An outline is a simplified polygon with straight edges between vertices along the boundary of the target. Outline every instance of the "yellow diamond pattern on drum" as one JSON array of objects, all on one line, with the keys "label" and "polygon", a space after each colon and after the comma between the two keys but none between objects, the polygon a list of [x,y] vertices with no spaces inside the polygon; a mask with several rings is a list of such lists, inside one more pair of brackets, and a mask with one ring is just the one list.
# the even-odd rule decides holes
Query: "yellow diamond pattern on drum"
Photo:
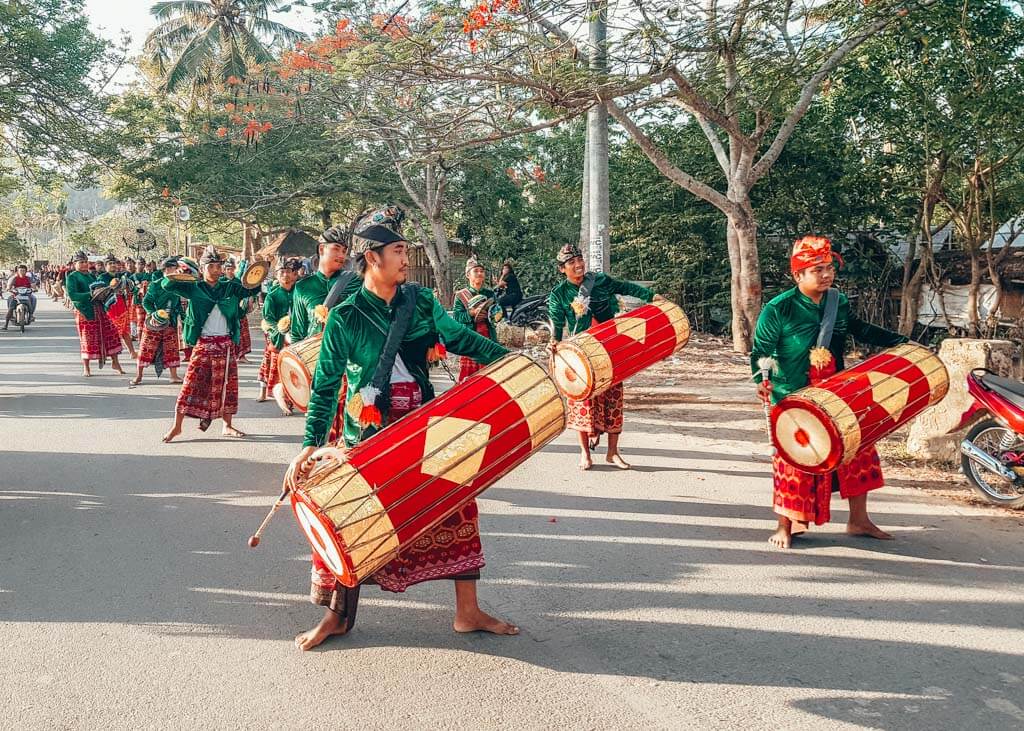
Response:
[{"label": "yellow diamond pattern on drum", "polygon": [[893,375],[873,371],[869,371],[866,375],[871,385],[872,391],[872,397],[875,403],[882,407],[894,420],[898,420],[906,407],[908,401],[910,386],[905,380]]},{"label": "yellow diamond pattern on drum", "polygon": [[625,316],[613,319],[617,332],[642,344],[646,342],[647,336],[647,320]]},{"label": "yellow diamond pattern on drum", "polygon": [[457,484],[468,484],[480,472],[491,430],[488,424],[452,417],[431,417],[428,422],[428,426],[425,436],[424,460],[421,469],[424,474],[435,476]]}]

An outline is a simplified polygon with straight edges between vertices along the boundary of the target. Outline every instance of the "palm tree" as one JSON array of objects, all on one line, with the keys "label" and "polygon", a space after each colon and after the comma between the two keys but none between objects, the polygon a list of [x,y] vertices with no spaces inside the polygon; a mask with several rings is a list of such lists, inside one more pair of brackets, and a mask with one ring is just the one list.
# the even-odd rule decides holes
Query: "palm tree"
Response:
[{"label": "palm tree", "polygon": [[306,38],[305,34],[269,19],[269,13],[278,9],[284,4],[279,0],[168,0],[154,3],[150,12],[161,22],[147,37],[144,50],[162,78],[161,90],[170,94],[188,80],[197,86],[207,86],[217,82],[224,82],[232,76],[244,79],[250,66],[275,60],[270,48],[276,43],[292,44]]}]

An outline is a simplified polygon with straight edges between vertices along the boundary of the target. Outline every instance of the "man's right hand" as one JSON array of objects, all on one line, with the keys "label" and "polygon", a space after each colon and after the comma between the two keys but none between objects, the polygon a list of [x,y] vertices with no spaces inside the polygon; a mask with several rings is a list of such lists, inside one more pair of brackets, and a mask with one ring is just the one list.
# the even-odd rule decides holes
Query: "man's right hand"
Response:
[{"label": "man's right hand", "polygon": [[311,455],[316,451],[315,447],[309,446],[303,448],[295,458],[291,462],[286,470],[285,479],[285,486],[294,491],[298,485],[308,473],[313,465],[310,459]]},{"label": "man's right hand", "polygon": [[770,403],[773,386],[772,382],[769,380],[765,380],[758,384],[757,395],[764,403]]}]

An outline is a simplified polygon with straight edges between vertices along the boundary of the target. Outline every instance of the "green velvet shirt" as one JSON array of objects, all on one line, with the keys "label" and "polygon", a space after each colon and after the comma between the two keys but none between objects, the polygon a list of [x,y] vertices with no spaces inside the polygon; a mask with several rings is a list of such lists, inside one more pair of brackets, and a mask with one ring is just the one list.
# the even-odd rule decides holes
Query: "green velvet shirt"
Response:
[{"label": "green velvet shirt", "polygon": [[[476,324],[465,305],[462,298],[456,293],[452,316],[456,321],[476,331]],[[496,300],[495,292],[488,288],[482,288],[478,290],[471,287],[467,287],[462,291],[467,291],[470,299],[478,295],[482,295],[485,297]],[[488,337],[492,340],[497,340],[495,327],[488,316],[486,321],[488,329]]]},{"label": "green velvet shirt", "polygon": [[279,350],[286,346],[285,335],[277,327],[279,320],[290,313],[292,309],[294,288],[289,289],[279,286],[272,289],[266,296],[262,311],[262,319],[269,326],[265,331],[273,347]]},{"label": "green velvet shirt", "polygon": [[589,309],[578,318],[572,308],[571,304],[578,294],[581,287],[565,279],[559,283],[550,294],[548,300],[548,313],[554,327],[553,338],[557,341],[562,340],[567,329],[570,336],[580,333],[588,329],[595,321],[599,323],[612,319],[619,312],[619,303],[616,295],[625,295],[634,297],[648,303],[654,298],[654,292],[639,285],[612,277],[600,272],[595,274],[595,281],[591,291]]},{"label": "green velvet shirt", "polygon": [[161,286],[169,293],[176,294],[189,300],[188,308],[183,321],[183,336],[186,344],[193,346],[198,342],[203,327],[214,306],[218,307],[228,323],[229,335],[235,344],[239,343],[241,313],[240,306],[241,300],[251,295],[252,291],[245,289],[238,279],[222,280],[212,287],[204,280],[192,282],[165,279]]},{"label": "green velvet shirt", "polygon": [[[371,381],[384,347],[386,337],[402,294],[398,293],[390,304],[362,287],[356,292],[331,311],[327,321],[307,412],[304,446],[321,446],[325,444],[336,412],[342,375],[347,375],[346,402]],[[434,397],[434,391],[430,383],[427,351],[441,338],[452,352],[467,356],[483,364],[494,362],[509,352],[505,348],[458,323],[447,313],[430,290],[420,287],[417,293],[417,303],[398,354],[422,392],[424,404]],[[344,440],[351,447],[373,433],[373,429],[362,429],[345,411]]]},{"label": "green velvet shirt", "polygon": [[[816,344],[824,311],[825,299],[817,304],[795,287],[777,296],[765,305],[759,317],[755,332],[750,360],[756,382],[761,380],[757,362],[760,358],[769,356],[775,359],[777,366],[771,377],[773,403],[809,384],[810,351]],[[836,361],[837,370],[845,369],[844,354],[847,336],[851,335],[859,342],[870,345],[890,347],[906,342],[909,338],[865,322],[852,313],[847,296],[840,293],[835,327],[828,347]]]},{"label": "green velvet shirt", "polygon": [[97,281],[92,275],[75,270],[71,270],[65,277],[65,289],[68,297],[86,320],[94,320],[95,314],[91,297],[90,285]]},{"label": "green velvet shirt", "polygon": [[181,297],[177,294],[167,291],[163,285],[168,281],[161,274],[161,278],[152,280],[148,286],[146,294],[143,299],[142,305],[147,314],[152,314],[158,310],[162,309],[167,311],[170,317],[170,321],[173,326],[177,325],[178,319],[182,313]]},{"label": "green velvet shirt", "polygon": [[[323,331],[323,326],[314,315],[315,308],[324,303],[337,278],[343,270],[339,270],[329,279],[319,271],[299,281],[293,289],[291,333],[292,342],[296,342]],[[359,277],[355,277],[342,293],[339,303],[344,301],[361,288],[362,282]]]}]

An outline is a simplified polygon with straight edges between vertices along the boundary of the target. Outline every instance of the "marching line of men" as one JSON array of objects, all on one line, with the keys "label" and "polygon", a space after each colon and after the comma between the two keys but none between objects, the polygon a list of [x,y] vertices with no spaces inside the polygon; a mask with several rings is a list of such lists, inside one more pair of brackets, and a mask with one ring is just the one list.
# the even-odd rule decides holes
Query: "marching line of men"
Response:
[{"label": "marching line of men", "polygon": [[[486,270],[474,257],[466,265],[467,286],[456,293],[453,314],[449,314],[431,291],[407,282],[411,245],[401,233],[403,211],[391,205],[362,217],[351,229],[328,228],[319,239],[315,272],[299,280],[302,262],[280,262],[261,310],[265,344],[259,372],[261,403],[271,394],[285,416],[294,412],[279,381],[277,362],[282,348],[314,335],[323,336],[305,420],[304,446],[285,471],[285,483],[296,488],[311,467],[311,454],[328,443],[347,449],[435,397],[428,370],[449,349],[461,356],[460,381],[509,352],[498,341],[491,314],[498,305],[493,291],[485,287]],[[125,319],[117,305],[122,294],[128,311],[140,300],[144,316],[135,385],[148,365],[170,369],[172,382],[182,382],[167,443],[181,434],[185,417],[197,418],[203,432],[219,417],[226,437],[245,437],[232,421],[238,407],[238,362],[246,353],[247,314],[260,285],[249,289],[214,248],[209,246],[198,263],[184,257],[164,259],[160,272],[134,277],[133,282],[144,285],[144,297],[124,284],[129,274],[117,260],[106,262],[107,276],[96,282],[88,273],[87,257],[79,252],[64,287],[75,308],[85,376],[93,359],[110,357],[116,371],[123,374],[116,356],[132,341],[123,337]],[[888,346],[906,339],[856,319],[843,295],[824,297],[834,283],[834,254],[827,238],[806,237],[796,242],[790,261],[795,286],[767,304],[758,323],[751,363],[757,381],[759,360],[769,356],[779,364],[772,383],[758,383],[760,397],[773,401],[840,368],[848,334],[865,343]],[[769,543],[783,549],[811,524],[828,523],[831,491],[850,501],[849,534],[891,540],[867,515],[867,493],[883,485],[878,455],[870,446],[849,466],[824,477],[806,474],[775,455],[773,505],[779,521]],[[462,541],[435,556],[430,547],[410,547],[371,579],[384,590],[400,592],[422,580],[449,579],[455,583],[455,630],[517,635],[518,627],[482,612],[475,589],[483,563],[476,505],[472,501],[453,517]],[[570,243],[558,252],[554,262],[563,278],[548,297],[548,313],[553,325],[551,351],[557,342],[617,315],[622,294],[647,302],[662,299],[651,290],[587,268],[581,249]],[[622,470],[631,469],[618,450],[623,424],[623,393],[620,385],[588,400],[568,402],[569,428],[578,432],[581,471],[593,468],[591,454],[603,436],[607,438],[606,462]],[[294,639],[299,649],[309,650],[332,636],[348,634],[354,624],[360,589],[342,587],[314,553],[310,600],[326,610],[319,624]],[[183,381],[177,380],[180,323],[188,364]],[[827,351],[832,365],[823,372],[817,351]],[[97,287],[107,287],[103,304],[91,299]],[[826,299],[838,300],[838,307],[826,307]]]}]

